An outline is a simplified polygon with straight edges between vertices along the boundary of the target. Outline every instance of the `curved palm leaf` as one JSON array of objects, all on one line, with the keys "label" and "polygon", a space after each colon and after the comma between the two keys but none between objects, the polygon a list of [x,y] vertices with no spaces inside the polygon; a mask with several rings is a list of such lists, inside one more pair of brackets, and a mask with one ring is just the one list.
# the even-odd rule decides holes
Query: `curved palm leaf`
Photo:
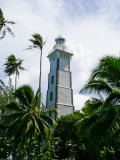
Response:
[{"label": "curved palm leaf", "polygon": [[107,107],[110,105],[108,104],[112,104],[114,106],[112,107],[117,106],[115,105],[120,103],[120,92],[114,89],[113,91],[112,89],[112,91],[106,99],[103,105],[103,107]]},{"label": "curved palm leaf", "polygon": [[4,107],[8,110],[7,111],[21,112],[24,111],[22,107],[22,106],[19,105],[19,107],[16,102],[12,101],[14,102],[11,102]]},{"label": "curved palm leaf", "polygon": [[86,85],[81,89],[80,93],[84,94],[88,93],[89,94],[93,93],[94,94],[98,93],[96,94],[98,94],[102,93],[108,95],[112,90],[112,89],[106,82],[102,80],[98,80],[90,79]]},{"label": "curved palm leaf", "polygon": [[0,20],[4,18],[3,13],[0,7]]},{"label": "curved palm leaf", "polygon": [[119,79],[120,81],[120,62],[119,57],[108,56],[106,57],[105,57],[100,60],[100,64],[97,66],[98,67],[94,69],[91,75],[91,78],[94,79],[98,79],[107,80],[107,81],[110,85],[114,87],[119,87],[120,89]]},{"label": "curved palm leaf", "polygon": [[86,101],[85,104],[85,105],[82,109],[82,110],[84,114],[89,116],[95,113],[96,112],[100,111],[101,107],[103,106],[104,100],[103,99],[91,98],[91,99]]},{"label": "curved palm leaf", "polygon": [[27,106],[31,106],[30,105],[33,101],[34,97],[34,93],[31,87],[27,85],[23,85],[23,86],[18,88],[14,94],[17,99],[23,104]]}]

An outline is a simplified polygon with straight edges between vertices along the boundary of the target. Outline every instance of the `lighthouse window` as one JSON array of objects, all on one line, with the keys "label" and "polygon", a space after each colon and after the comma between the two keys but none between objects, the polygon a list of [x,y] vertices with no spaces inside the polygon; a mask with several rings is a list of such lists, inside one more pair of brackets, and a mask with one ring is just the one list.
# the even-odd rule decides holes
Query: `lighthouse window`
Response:
[{"label": "lighthouse window", "polygon": [[59,39],[59,44],[64,44],[64,39]]},{"label": "lighthouse window", "polygon": [[55,83],[54,82],[54,76],[52,76],[51,79],[51,84]]},{"label": "lighthouse window", "polygon": [[50,95],[50,101],[54,100],[53,99],[53,92],[51,92]]}]

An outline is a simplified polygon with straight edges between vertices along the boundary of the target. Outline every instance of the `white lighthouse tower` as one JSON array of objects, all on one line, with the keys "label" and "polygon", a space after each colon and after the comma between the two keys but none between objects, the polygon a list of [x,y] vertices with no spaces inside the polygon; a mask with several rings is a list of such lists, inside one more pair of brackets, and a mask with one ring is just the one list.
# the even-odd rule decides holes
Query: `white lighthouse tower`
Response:
[{"label": "white lighthouse tower", "polygon": [[46,107],[51,108],[56,108],[58,111],[58,115],[56,118],[54,114],[50,115],[51,117],[55,119],[58,118],[63,115],[69,114],[74,112],[73,99],[72,79],[72,75],[70,69],[70,61],[73,55],[73,54],[69,52],[66,45],[65,44],[66,39],[60,36],[54,40],[56,43],[52,50],[47,57],[49,58],[50,64],[50,72],[48,76],[48,87],[47,94]]}]

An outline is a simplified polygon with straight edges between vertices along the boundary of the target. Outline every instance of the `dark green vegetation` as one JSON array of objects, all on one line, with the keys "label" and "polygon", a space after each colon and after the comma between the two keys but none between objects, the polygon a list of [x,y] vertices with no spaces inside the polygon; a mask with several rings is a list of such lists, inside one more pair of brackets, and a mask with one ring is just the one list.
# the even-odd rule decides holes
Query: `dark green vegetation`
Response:
[{"label": "dark green vegetation", "polygon": [[56,158],[54,146],[55,141],[53,138],[53,133],[55,122],[53,119],[47,116],[47,113],[50,112],[57,111],[54,109],[50,109],[40,108],[40,102],[41,104],[39,93],[39,88],[35,95],[33,89],[28,85],[24,85],[16,89],[13,87],[11,79],[9,79],[8,85],[7,87],[1,79],[0,82],[0,158],[7,158],[12,157],[12,159],[45,159],[51,159],[51,156]]},{"label": "dark green vegetation", "polygon": [[[29,49],[35,48],[40,50],[40,69],[39,84],[38,89],[35,93],[30,85],[24,85],[18,88],[13,86],[10,76],[15,73],[16,77],[19,75],[19,70],[25,70],[22,66],[23,60],[17,58],[13,55],[8,56],[6,63],[4,65],[5,68],[4,71],[9,78],[7,85],[0,79],[0,159],[4,158],[9,160],[10,156],[13,160],[53,160],[58,159],[95,160],[119,160],[120,154],[120,60],[118,57],[110,56],[105,57],[101,59],[98,65],[92,72],[90,77],[85,86],[81,89],[80,94],[87,94],[92,97],[85,102],[84,106],[81,111],[77,111],[72,114],[61,117],[55,121],[51,118],[47,116],[49,112],[57,112],[53,109],[42,108],[41,95],[41,73],[42,55],[42,51],[44,44],[42,37],[38,34],[33,34],[31,40],[32,44]],[[5,34],[3,29],[8,21],[5,21],[2,11],[0,9],[0,33],[2,38],[4,38]],[[15,84],[17,79],[15,78]]]}]

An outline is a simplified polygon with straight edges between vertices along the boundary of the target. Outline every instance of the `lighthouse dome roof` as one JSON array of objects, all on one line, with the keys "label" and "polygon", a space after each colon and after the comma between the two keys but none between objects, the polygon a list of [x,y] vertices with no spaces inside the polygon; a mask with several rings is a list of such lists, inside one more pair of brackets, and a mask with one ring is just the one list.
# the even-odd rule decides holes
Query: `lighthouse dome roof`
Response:
[{"label": "lighthouse dome roof", "polygon": [[65,38],[60,35],[55,39],[56,44],[62,45],[65,44],[66,40]]},{"label": "lighthouse dome roof", "polygon": [[53,48],[54,50],[58,49],[62,50],[66,50],[67,48],[66,43],[65,45],[66,39],[65,38],[60,35],[61,36],[58,36],[55,40],[56,43],[54,47]]}]

